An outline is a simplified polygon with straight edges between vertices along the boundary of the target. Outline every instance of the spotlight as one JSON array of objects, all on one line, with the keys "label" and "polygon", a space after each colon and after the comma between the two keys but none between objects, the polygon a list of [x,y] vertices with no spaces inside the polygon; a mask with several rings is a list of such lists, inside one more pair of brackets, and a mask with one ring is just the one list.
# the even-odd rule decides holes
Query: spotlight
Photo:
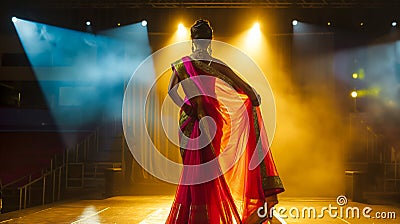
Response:
[{"label": "spotlight", "polygon": [[86,23],[87,26],[90,26],[91,24],[90,20],[89,22],[88,20]]},{"label": "spotlight", "polygon": [[253,25],[253,29],[256,30],[260,30],[260,24],[257,22]]},{"label": "spotlight", "polygon": [[177,27],[177,29],[174,34],[174,38],[175,40],[173,41],[182,41],[187,40],[190,36],[189,32],[187,28],[183,23],[179,23]]},{"label": "spotlight", "polygon": [[360,26],[364,26],[364,23],[362,22],[360,22]]},{"label": "spotlight", "polygon": [[121,24],[119,23],[117,23],[117,26],[121,26]]},{"label": "spotlight", "polygon": [[331,26],[331,22],[328,22],[327,25],[330,26]]},{"label": "spotlight", "polygon": [[178,26],[178,36],[182,37],[185,36],[186,32],[185,26],[181,23],[179,23]]},{"label": "spotlight", "polygon": [[260,36],[261,34],[260,25],[257,21],[253,26],[250,31],[250,36],[251,34],[252,38],[256,38]]},{"label": "spotlight", "polygon": [[353,98],[357,98],[358,94],[356,90],[353,90],[351,93],[351,97]]},{"label": "spotlight", "polygon": [[353,79],[357,79],[358,78],[358,74],[357,73],[353,73],[352,75]]},{"label": "spotlight", "polygon": [[249,31],[248,33],[246,42],[248,47],[254,48],[258,48],[261,40],[262,32],[261,34],[260,24],[257,22],[256,22]]},{"label": "spotlight", "polygon": [[391,27],[396,27],[397,26],[397,22],[395,21],[393,21],[391,25],[393,26]]},{"label": "spotlight", "polygon": [[147,26],[147,21],[145,20],[144,19],[141,23],[141,24],[143,27]]},{"label": "spotlight", "polygon": [[16,17],[12,17],[12,21],[13,23],[17,22],[18,19]]},{"label": "spotlight", "polygon": [[298,22],[297,20],[293,20],[292,23],[293,26],[295,26],[299,23]]}]

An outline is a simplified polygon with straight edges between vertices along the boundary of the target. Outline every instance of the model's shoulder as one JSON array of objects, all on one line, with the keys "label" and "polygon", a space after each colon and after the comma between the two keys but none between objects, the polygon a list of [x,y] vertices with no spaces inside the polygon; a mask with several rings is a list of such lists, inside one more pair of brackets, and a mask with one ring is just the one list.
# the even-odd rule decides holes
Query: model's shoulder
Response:
[{"label": "model's shoulder", "polygon": [[212,57],[212,61],[217,63],[224,64],[225,64],[223,61],[218,58]]},{"label": "model's shoulder", "polygon": [[173,66],[175,66],[182,63],[182,58],[178,58],[180,59],[177,59],[170,64]]},{"label": "model's shoulder", "polygon": [[172,63],[170,64],[173,66],[175,66],[183,64],[185,61],[190,60],[192,59],[188,56],[183,56],[185,57],[182,57],[176,60]]},{"label": "model's shoulder", "polygon": [[227,66],[227,64],[221,60],[217,58],[212,58],[212,61],[221,65],[226,66]]}]

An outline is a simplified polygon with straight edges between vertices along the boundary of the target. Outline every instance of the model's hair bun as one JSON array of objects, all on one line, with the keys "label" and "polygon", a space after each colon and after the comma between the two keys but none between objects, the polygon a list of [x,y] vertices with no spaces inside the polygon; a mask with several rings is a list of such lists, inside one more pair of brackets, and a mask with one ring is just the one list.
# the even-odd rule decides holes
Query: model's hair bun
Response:
[{"label": "model's hair bun", "polygon": [[213,31],[208,20],[200,19],[195,22],[195,24],[191,27],[190,32],[191,30],[191,38],[194,39],[212,39],[213,33]]}]

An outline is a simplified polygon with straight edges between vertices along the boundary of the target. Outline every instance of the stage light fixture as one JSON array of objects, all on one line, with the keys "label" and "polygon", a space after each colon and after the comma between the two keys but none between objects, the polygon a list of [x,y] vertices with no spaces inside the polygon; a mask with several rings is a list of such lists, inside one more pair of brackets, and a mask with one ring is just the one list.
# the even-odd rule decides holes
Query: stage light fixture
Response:
[{"label": "stage light fixture", "polygon": [[141,23],[142,26],[145,27],[146,27],[148,23],[147,22],[146,20],[143,20]]},{"label": "stage light fixture", "polygon": [[327,25],[330,26],[331,26],[331,22],[328,22]]},{"label": "stage light fixture", "polygon": [[391,27],[396,27],[397,26],[397,22],[395,21],[393,21],[391,25],[393,26]]},{"label": "stage light fixture", "polygon": [[360,26],[364,26],[364,22],[360,22]]},{"label": "stage light fixture", "polygon": [[296,19],[292,21],[292,25],[294,26],[298,25],[298,21]]},{"label": "stage light fixture", "polygon": [[262,33],[259,22],[255,22],[252,27],[248,30],[244,40],[245,46],[246,51],[251,54],[254,54],[259,51],[262,43]]},{"label": "stage light fixture", "polygon": [[256,30],[260,30],[260,25],[257,21],[253,26],[253,28],[251,29]]},{"label": "stage light fixture", "polygon": [[258,39],[261,35],[261,33],[260,24],[257,22],[256,22],[251,29],[249,35],[250,33],[250,38],[254,39]]},{"label": "stage light fixture", "polygon": [[358,78],[358,74],[357,73],[353,73],[352,75],[353,79],[357,79]]},{"label": "stage light fixture", "polygon": [[90,20],[89,22],[88,20],[86,23],[87,26],[90,26],[91,24]]},{"label": "stage light fixture", "polygon": [[117,23],[118,28],[120,26],[122,25],[119,23]]},{"label": "stage light fixture", "polygon": [[351,93],[351,97],[353,98],[357,98],[358,94],[356,90],[353,90]]},{"label": "stage light fixture", "polygon": [[16,17],[12,17],[12,21],[13,23],[17,22],[18,19]]},{"label": "stage light fixture", "polygon": [[184,37],[186,33],[186,29],[184,25],[181,23],[179,23],[178,26],[178,36],[180,37]]},{"label": "stage light fixture", "polygon": [[173,43],[178,42],[184,41],[189,39],[190,37],[190,33],[187,28],[182,22],[177,24],[177,28],[172,37],[170,41]]}]

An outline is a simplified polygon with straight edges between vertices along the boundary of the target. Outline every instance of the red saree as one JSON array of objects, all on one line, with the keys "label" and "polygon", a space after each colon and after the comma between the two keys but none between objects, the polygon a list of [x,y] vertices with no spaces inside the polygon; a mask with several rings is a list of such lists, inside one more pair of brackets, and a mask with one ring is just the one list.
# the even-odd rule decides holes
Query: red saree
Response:
[{"label": "red saree", "polygon": [[[182,109],[180,113],[180,140],[182,160],[184,165],[191,165],[196,168],[191,169],[184,167],[171,210],[166,222],[170,224],[223,223],[248,223],[251,215],[256,213],[258,208],[264,205],[266,198],[273,198],[284,190],[272,158],[265,129],[259,107],[253,107],[248,97],[242,90],[235,86],[231,79],[214,68],[203,62],[189,57],[185,57],[172,64],[172,70],[181,82],[190,81],[182,86],[186,96],[185,103],[191,105],[197,112],[196,116],[186,114]],[[200,137],[202,133],[209,137],[211,144],[201,145]],[[198,168],[203,164],[212,164],[213,160],[217,162],[205,169]],[[214,122],[205,119],[200,123],[200,119],[206,116],[211,117]],[[206,181],[198,181],[210,175],[214,177]]]}]

